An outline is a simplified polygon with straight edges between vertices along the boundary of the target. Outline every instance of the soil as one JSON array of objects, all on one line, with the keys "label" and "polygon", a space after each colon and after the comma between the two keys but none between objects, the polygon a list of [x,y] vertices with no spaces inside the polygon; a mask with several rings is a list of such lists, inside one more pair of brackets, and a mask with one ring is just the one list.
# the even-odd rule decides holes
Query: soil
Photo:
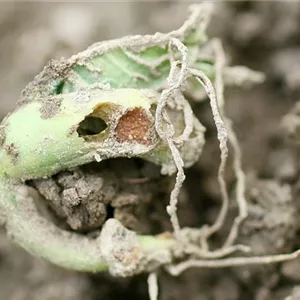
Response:
[{"label": "soil", "polygon": [[[299,199],[300,195],[298,127],[297,110],[291,110],[300,98],[300,2],[235,1],[218,3],[209,28],[209,35],[221,37],[231,65],[244,65],[266,73],[267,79],[264,84],[246,90],[231,88],[226,91],[226,113],[231,118],[240,143],[243,155],[243,167],[247,176],[247,198],[250,209],[250,216],[242,227],[240,241],[251,245],[257,254],[283,253],[297,249],[300,245]],[[117,3],[0,3],[0,57],[1,71],[0,88],[1,92],[0,117],[4,116],[15,107],[21,91],[51,58],[67,57],[82,50],[96,41],[138,33],[152,33],[156,31],[168,31],[178,27],[185,20],[188,4],[167,2],[157,3],[143,2]],[[94,165],[85,166],[85,177],[80,176],[82,170],[78,169],[57,176],[46,182],[40,181],[39,191],[47,198],[53,200],[50,206],[64,226],[84,232],[99,227],[108,216],[115,216],[129,227],[144,233],[156,233],[170,229],[165,207],[174,178],[159,177],[155,166],[144,162],[132,160],[113,160],[101,163],[101,176],[95,176]],[[84,274],[65,271],[29,255],[6,238],[5,233],[0,231],[0,299],[23,300],[60,300],[148,299],[146,275],[123,279],[112,278],[109,274]],[[295,300],[300,299],[299,260],[268,266],[245,267],[221,269],[192,269],[175,278],[161,270],[159,274],[160,299],[247,300]],[[194,112],[207,129],[204,151],[197,164],[187,170],[187,179],[180,198],[179,214],[182,225],[199,227],[207,222],[212,224],[220,205],[220,193],[216,177],[219,160],[218,142],[208,102],[193,104]],[[228,223],[213,240],[217,246],[224,240],[224,234],[231,224],[237,208],[232,205]],[[234,174],[229,166],[226,173],[228,187],[234,195]],[[93,202],[93,193],[98,193],[101,186],[102,200],[101,204]],[[70,188],[75,181],[80,190]],[[282,124],[283,119],[290,111],[289,119]],[[95,187],[87,192],[86,185]]]},{"label": "soil", "polygon": [[[140,159],[131,159],[119,158],[117,159],[105,160],[99,163],[92,163],[68,172],[62,172],[49,179],[32,180],[29,184],[35,187],[44,198],[61,223],[67,223],[70,229],[81,232],[89,232],[101,228],[104,223],[107,219],[112,217],[118,219],[126,227],[142,234],[157,234],[171,229],[166,213],[165,208],[168,203],[170,190],[174,182],[174,178],[160,175],[160,167]],[[187,202],[181,195],[179,209],[184,208]],[[161,201],[154,201],[159,198]]]}]

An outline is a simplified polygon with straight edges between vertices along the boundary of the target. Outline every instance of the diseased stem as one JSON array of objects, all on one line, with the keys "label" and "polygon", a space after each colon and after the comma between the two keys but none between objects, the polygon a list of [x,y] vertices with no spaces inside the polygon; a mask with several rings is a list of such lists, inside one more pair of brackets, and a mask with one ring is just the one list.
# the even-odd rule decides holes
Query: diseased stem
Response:
[{"label": "diseased stem", "polygon": [[15,242],[30,253],[43,258],[55,264],[68,269],[79,271],[98,272],[107,270],[107,266],[102,258],[99,248],[99,243],[97,239],[90,239],[84,236],[74,233],[62,230],[57,227],[52,223],[42,216],[38,212],[33,199],[29,194],[28,188],[19,183],[6,180],[0,180],[0,187],[1,196],[0,200],[1,207],[5,207],[6,213],[6,226],[7,232],[10,237]]},{"label": "diseased stem", "polygon": [[[100,237],[93,239],[76,233],[63,230],[56,226],[39,213],[32,197],[29,193],[29,188],[16,181],[2,179],[0,182],[0,208],[5,211],[6,216],[5,221],[7,232],[11,239],[31,254],[45,259],[63,268],[84,272],[100,272],[108,270],[108,266],[102,255],[101,250]],[[140,236],[138,239],[140,248],[144,255],[151,255],[152,251],[157,251],[157,249],[169,249],[173,244],[172,240],[165,240],[151,236]]]}]

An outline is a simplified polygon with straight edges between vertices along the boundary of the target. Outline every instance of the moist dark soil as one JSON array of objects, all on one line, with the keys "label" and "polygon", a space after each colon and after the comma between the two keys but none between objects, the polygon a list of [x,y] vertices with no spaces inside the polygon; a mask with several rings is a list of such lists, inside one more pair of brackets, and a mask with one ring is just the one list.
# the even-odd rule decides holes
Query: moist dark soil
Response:
[{"label": "moist dark soil", "polygon": [[[250,245],[256,255],[284,253],[292,251],[300,247],[300,222],[298,217],[300,205],[299,156],[299,144],[290,137],[291,130],[282,125],[282,120],[300,99],[300,2],[235,1],[229,2],[218,2],[209,29],[209,35],[222,38],[228,59],[232,65],[244,65],[267,74],[266,82],[250,89],[231,88],[226,91],[226,114],[231,118],[241,146],[243,157],[243,167],[247,176],[247,189],[246,193],[250,214],[242,227],[239,242]],[[0,91],[0,117],[4,116],[15,107],[20,92],[51,58],[68,57],[97,41],[129,34],[168,31],[178,27],[186,17],[188,4],[167,2],[98,3],[44,3],[0,3]],[[107,218],[114,216],[130,228],[142,233],[157,233],[171,229],[165,207],[174,179],[160,176],[156,166],[139,160],[118,159],[90,165],[54,176],[51,180],[30,182],[43,195],[60,226],[85,233],[99,228]],[[31,256],[8,240],[3,229],[0,234],[0,299],[23,300],[61,300],[148,299],[146,275],[123,279],[112,278],[109,274],[92,275],[66,271]],[[237,267],[222,269],[190,269],[178,277],[173,277],[161,270],[159,274],[160,300],[190,299],[217,300],[267,300],[300,299],[300,259],[293,261],[269,266]],[[207,129],[204,151],[197,164],[186,170],[187,179],[180,197],[179,215],[182,225],[199,227],[204,224],[213,222],[221,203],[220,193],[216,176],[219,162],[218,142],[208,102],[193,104],[194,112]],[[238,209],[232,204],[228,221],[212,241],[216,246],[220,245]],[[226,174],[228,189],[234,195],[234,175],[229,163]],[[93,200],[101,193],[101,203]]]}]

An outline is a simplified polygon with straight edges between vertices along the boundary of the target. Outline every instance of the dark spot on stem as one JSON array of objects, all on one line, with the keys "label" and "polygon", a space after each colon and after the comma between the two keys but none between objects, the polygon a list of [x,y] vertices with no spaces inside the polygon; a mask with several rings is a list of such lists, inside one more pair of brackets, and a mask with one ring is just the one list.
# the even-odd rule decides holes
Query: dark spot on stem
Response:
[{"label": "dark spot on stem", "polygon": [[77,130],[78,125],[77,127],[77,125],[73,125],[69,128],[68,132],[68,136],[70,136],[74,134]]},{"label": "dark spot on stem", "polygon": [[8,145],[4,145],[3,147],[7,154],[11,156],[12,158],[13,163],[16,163],[17,159],[19,155],[19,152],[13,143],[12,143]]},{"label": "dark spot on stem", "polygon": [[65,83],[63,80],[61,81],[55,86],[55,91],[54,89],[55,94],[62,94],[63,89],[65,84]]}]

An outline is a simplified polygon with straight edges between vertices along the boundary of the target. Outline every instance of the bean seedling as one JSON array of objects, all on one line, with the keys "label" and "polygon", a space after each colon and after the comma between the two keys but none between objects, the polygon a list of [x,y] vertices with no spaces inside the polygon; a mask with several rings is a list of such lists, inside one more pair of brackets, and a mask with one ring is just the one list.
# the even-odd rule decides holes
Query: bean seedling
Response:
[{"label": "bean seedling", "polygon": [[[241,66],[228,67],[220,40],[207,38],[205,31],[211,16],[213,6],[207,2],[190,6],[190,16],[181,28],[172,32],[141,36],[127,36],[120,39],[97,43],[70,58],[50,62],[23,91],[16,110],[4,119],[0,126],[0,194],[1,218],[9,236],[27,251],[62,267],[79,271],[98,272],[109,270],[112,275],[127,277],[143,272],[149,273],[149,292],[152,300],[158,296],[156,270],[164,266],[174,277],[190,267],[209,267],[213,268],[240,265],[270,263],[293,259],[299,256],[299,251],[289,254],[266,256],[249,256],[250,246],[236,243],[241,225],[248,215],[248,208],[245,196],[245,175],[241,166],[241,151],[230,121],[225,115],[224,85],[256,84],[264,81],[264,75]],[[61,211],[72,231],[58,225],[48,216],[40,212],[35,199],[37,191],[47,199],[47,189],[55,176],[63,180],[64,172],[74,170],[93,162],[100,162],[121,157],[138,158],[160,166],[161,176],[176,176],[174,188],[170,192],[170,202],[166,208],[174,232],[155,235],[140,235],[128,229],[117,218],[109,218],[103,207],[98,203],[91,207],[90,194],[79,194],[77,184],[64,191],[64,201],[85,198],[89,213],[97,220],[77,222],[67,216],[66,208],[61,209],[60,197],[53,207],[56,212]],[[181,228],[177,212],[179,194],[185,178],[184,168],[192,166],[200,157],[205,141],[205,128],[195,116],[191,104],[195,102],[204,101],[209,98],[221,154],[218,178],[222,199],[222,206],[214,224],[198,228]],[[230,200],[224,176],[228,155],[228,144],[231,144],[236,182],[236,199],[239,212],[223,245],[218,249],[212,249],[210,238],[221,229],[227,219]],[[97,182],[97,178],[80,169],[80,174]],[[96,230],[96,236],[90,236],[80,231],[91,229]],[[231,256],[237,252],[247,253],[247,256]]]}]

